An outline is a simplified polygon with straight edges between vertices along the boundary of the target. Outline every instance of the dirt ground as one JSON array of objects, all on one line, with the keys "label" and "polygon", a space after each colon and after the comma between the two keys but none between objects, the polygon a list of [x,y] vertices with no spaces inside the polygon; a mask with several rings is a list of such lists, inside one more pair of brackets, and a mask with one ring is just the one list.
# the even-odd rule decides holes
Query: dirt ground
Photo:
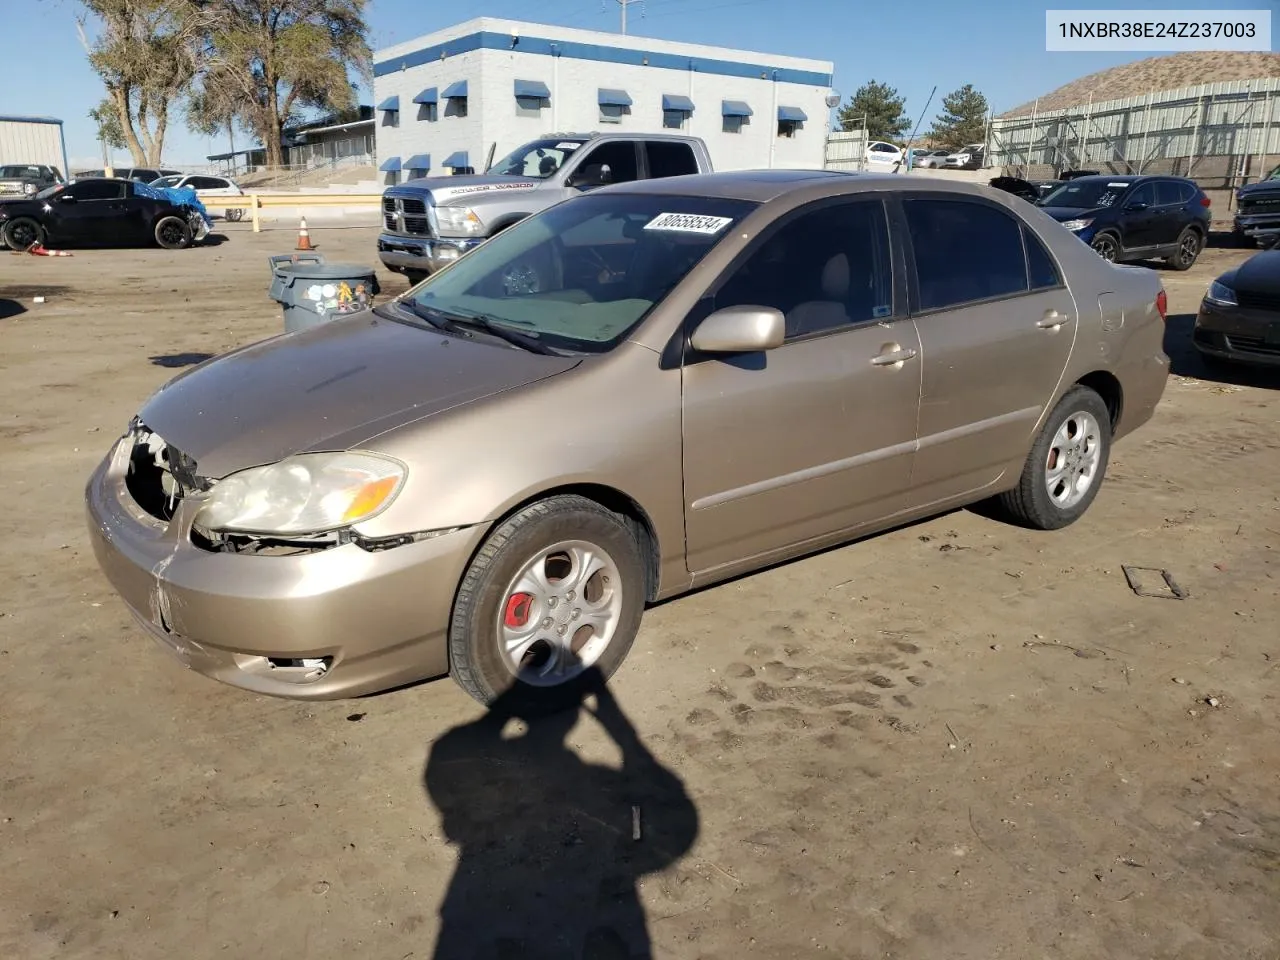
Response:
[{"label": "dirt ground", "polygon": [[[773,569],[654,608],[612,688],[630,725],[583,716],[562,746],[563,728],[500,739],[449,680],[361,700],[308,705],[251,696],[184,671],[137,629],[96,568],[83,526],[82,483],[146,396],[185,364],[281,330],[280,310],[267,297],[267,254],[292,250],[294,234],[227,225],[224,244],[188,251],[98,251],[58,260],[0,253],[0,392],[0,658],[0,956],[7,960],[237,958],[408,960],[433,956],[446,891],[463,919],[517,930],[504,957],[553,956],[550,940],[519,942],[519,931],[571,931],[599,905],[644,922],[655,958],[811,958],[1275,960],[1280,940],[1280,598],[1280,377],[1240,373],[1211,379],[1188,345],[1191,316],[1209,279],[1245,254],[1211,249],[1190,274],[1162,273],[1170,295],[1169,347],[1176,369],[1155,421],[1117,447],[1103,491],[1086,518],[1065,532],[1036,535],[963,511]],[[374,262],[372,229],[311,231],[328,258]],[[1184,600],[1136,597],[1120,566],[1166,568],[1190,596]],[[674,776],[660,782],[644,750]]]}]

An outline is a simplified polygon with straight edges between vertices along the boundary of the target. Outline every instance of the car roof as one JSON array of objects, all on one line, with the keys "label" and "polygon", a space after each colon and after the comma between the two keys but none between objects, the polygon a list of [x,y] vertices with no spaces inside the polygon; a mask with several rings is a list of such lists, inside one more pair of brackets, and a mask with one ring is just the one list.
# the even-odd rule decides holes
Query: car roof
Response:
[{"label": "car roof", "polygon": [[639,194],[665,196],[689,196],[767,202],[792,193],[812,192],[819,195],[832,187],[839,194],[881,190],[888,188],[950,193],[974,196],[1005,196],[1002,192],[986,185],[923,176],[913,177],[889,173],[872,173],[820,170],[761,169],[690,175],[628,182],[602,188],[610,194]]}]

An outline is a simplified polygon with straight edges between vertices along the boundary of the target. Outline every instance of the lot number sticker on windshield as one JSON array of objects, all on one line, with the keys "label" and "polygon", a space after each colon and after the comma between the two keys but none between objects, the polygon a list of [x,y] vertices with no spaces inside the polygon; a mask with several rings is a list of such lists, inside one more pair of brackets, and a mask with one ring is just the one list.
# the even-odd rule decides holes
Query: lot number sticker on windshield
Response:
[{"label": "lot number sticker on windshield", "polygon": [[644,229],[711,235],[717,234],[732,222],[732,218],[680,213],[662,213],[647,224]]}]

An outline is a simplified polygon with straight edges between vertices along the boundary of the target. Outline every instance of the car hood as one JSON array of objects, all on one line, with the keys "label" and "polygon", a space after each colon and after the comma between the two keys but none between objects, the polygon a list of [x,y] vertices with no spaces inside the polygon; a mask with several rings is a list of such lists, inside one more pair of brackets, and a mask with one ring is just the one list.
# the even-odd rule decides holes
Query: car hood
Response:
[{"label": "car hood", "polygon": [[532,190],[543,181],[531,178],[500,175],[466,175],[460,176],[430,177],[412,180],[385,192],[387,196],[419,195],[429,192],[433,202],[440,205],[464,198],[467,202],[483,200],[487,196]]},{"label": "car hood", "polygon": [[1274,249],[1257,254],[1219,279],[1238,292],[1242,291],[1260,294],[1280,294],[1280,250]]},{"label": "car hood", "polygon": [[1247,185],[1240,188],[1236,195],[1241,198],[1266,193],[1280,193],[1280,179],[1273,179]]},{"label": "car hood", "polygon": [[1051,206],[1042,206],[1040,209],[1059,222],[1098,215],[1107,208],[1082,208]]},{"label": "car hood", "polygon": [[351,448],[383,432],[443,411],[567,371],[578,364],[581,358],[538,355],[479,339],[474,341],[376,316],[341,319],[263,341],[206,362],[173,379],[149,399],[138,415],[145,425],[194,460],[201,477],[216,478],[297,453]]}]

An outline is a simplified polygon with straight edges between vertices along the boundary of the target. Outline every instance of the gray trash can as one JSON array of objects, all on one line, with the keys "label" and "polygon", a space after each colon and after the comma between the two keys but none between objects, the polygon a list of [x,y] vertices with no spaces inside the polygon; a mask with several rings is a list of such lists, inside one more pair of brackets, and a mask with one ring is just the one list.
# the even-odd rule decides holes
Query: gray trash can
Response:
[{"label": "gray trash can", "polygon": [[363,265],[326,262],[321,254],[297,253],[269,257],[273,277],[268,295],[282,305],[285,331],[291,332],[345,316],[366,311],[373,305],[374,296],[380,292],[374,269]]}]

